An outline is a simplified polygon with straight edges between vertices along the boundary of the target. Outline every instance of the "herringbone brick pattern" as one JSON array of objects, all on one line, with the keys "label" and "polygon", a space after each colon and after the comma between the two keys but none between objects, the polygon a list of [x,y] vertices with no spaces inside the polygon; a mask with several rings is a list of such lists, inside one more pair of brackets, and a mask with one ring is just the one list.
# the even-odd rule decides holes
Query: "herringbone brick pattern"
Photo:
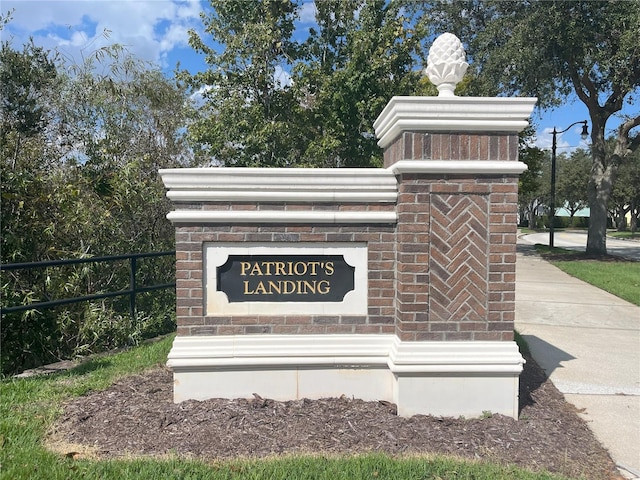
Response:
[{"label": "herringbone brick pattern", "polygon": [[488,222],[489,218],[487,197],[482,195],[458,195],[434,194],[431,198],[429,264],[430,278],[429,309],[431,322],[461,322],[486,321],[488,312]]}]

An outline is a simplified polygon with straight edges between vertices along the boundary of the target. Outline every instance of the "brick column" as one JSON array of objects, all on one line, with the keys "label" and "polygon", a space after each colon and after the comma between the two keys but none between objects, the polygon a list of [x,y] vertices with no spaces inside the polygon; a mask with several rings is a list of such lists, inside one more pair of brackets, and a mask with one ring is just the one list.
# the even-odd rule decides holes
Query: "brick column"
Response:
[{"label": "brick column", "polygon": [[453,166],[462,161],[517,161],[518,136],[504,131],[475,134],[453,133],[403,132],[384,153],[390,168],[402,161],[405,168],[397,174],[399,185],[398,214],[398,243],[397,334],[403,340],[513,340],[516,221],[518,174],[438,173],[416,173],[411,168],[430,161],[448,161]]},{"label": "brick column", "polygon": [[384,166],[395,174],[398,182],[396,272],[396,334],[398,341],[389,360],[396,380],[394,398],[402,416],[425,411],[449,413],[456,404],[469,411],[491,410],[518,417],[518,379],[522,360],[513,339],[515,312],[515,261],[518,176],[527,167],[518,161],[518,132],[525,126],[536,99],[442,97],[393,97],[374,125],[384,151]]},{"label": "brick column", "polygon": [[[518,161],[518,132],[523,126],[521,109],[532,107],[532,99],[487,99],[452,97],[394,97],[376,123],[384,156],[385,167],[395,172],[398,182],[396,333],[402,341],[500,341],[513,339],[516,225],[518,176],[525,166]],[[512,120],[514,109],[519,112],[520,120]]]}]

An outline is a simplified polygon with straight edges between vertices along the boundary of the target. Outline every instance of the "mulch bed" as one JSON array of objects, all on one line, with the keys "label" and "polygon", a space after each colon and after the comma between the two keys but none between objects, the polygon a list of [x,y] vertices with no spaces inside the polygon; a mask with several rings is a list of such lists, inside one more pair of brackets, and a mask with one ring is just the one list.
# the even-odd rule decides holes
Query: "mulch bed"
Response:
[{"label": "mulch bed", "polygon": [[369,402],[348,398],[306,399],[282,402],[259,398],[231,400],[217,399],[172,404],[172,373],[165,369],[157,369],[121,380],[105,391],[89,394],[67,403],[51,437],[53,442],[66,443],[67,455],[74,456],[73,447],[83,446],[102,458],[113,458],[150,455],[176,455],[209,460],[242,457],[256,458],[286,454],[307,454],[348,455],[375,451],[393,454],[442,454],[506,464],[514,464],[534,470],[542,470],[595,480],[621,478],[607,451],[602,447],[582,420],[531,358],[526,358],[527,362],[520,379],[520,417],[519,421],[500,415],[493,415],[478,419],[445,418],[420,415],[409,418],[397,417],[394,405],[387,402]]}]

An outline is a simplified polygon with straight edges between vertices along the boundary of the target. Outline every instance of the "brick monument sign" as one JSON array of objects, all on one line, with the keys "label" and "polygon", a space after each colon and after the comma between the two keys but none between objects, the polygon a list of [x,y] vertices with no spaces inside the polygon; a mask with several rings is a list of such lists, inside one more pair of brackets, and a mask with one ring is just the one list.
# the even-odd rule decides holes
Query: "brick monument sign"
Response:
[{"label": "brick monument sign", "polygon": [[176,228],[177,294],[177,334],[167,363],[174,373],[174,400],[251,397],[253,393],[279,400],[347,395],[368,400],[396,402],[399,415],[479,416],[488,411],[518,418],[518,379],[524,362],[513,339],[515,303],[516,224],[518,176],[527,167],[518,161],[518,132],[526,127],[536,99],[456,97],[452,91],[466,69],[463,50],[455,35],[443,34],[431,48],[427,73],[440,92],[438,97],[393,97],[374,125],[384,156],[384,168],[342,169],[189,168],[162,170],[161,175],[175,208],[167,215]]}]

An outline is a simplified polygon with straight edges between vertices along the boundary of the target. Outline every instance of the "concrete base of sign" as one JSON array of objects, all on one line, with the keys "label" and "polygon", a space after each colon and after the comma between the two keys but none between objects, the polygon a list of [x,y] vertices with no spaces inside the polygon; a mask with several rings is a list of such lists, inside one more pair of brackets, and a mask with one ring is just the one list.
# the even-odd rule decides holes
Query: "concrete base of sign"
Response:
[{"label": "concrete base of sign", "polygon": [[212,398],[251,398],[253,393],[280,401],[304,398],[314,399],[344,395],[370,401],[384,400],[396,403],[400,416],[420,414],[475,417],[491,412],[518,418],[518,378],[524,362],[515,342],[402,342],[394,335],[245,335],[241,336],[214,336],[176,337],[167,364],[174,372],[174,402],[190,399],[201,400]]}]

